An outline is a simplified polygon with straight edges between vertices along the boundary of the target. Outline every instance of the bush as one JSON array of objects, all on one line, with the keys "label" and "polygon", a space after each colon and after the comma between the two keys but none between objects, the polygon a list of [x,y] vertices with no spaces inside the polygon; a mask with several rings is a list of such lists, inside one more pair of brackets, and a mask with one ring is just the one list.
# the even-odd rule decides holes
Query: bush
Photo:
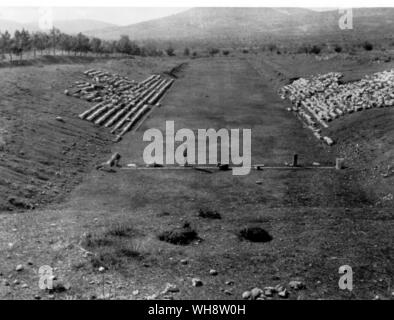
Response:
[{"label": "bush", "polygon": [[178,245],[187,245],[196,240],[199,239],[196,231],[191,228],[189,224],[189,223],[186,222],[182,227],[178,227],[171,230],[165,231],[158,235],[159,240]]},{"label": "bush", "polygon": [[215,48],[211,48],[209,51],[209,53],[212,57],[213,56],[219,53],[220,52],[219,49]]},{"label": "bush", "polygon": [[184,54],[185,56],[189,56],[190,54],[190,49],[186,47],[184,50]]},{"label": "bush", "polygon": [[224,50],[223,49],[222,54],[225,56],[229,55],[230,51],[228,50]]},{"label": "bush", "polygon": [[170,47],[169,46],[166,50],[167,55],[171,57],[171,56],[175,56],[175,52],[174,48]]},{"label": "bush", "polygon": [[199,211],[198,216],[202,218],[211,219],[221,219],[221,217],[220,213],[215,210],[203,209],[199,209]]},{"label": "bush", "polygon": [[319,46],[315,45],[313,45],[311,49],[310,48],[309,53],[316,54],[316,55],[320,53],[321,52],[321,48]]}]

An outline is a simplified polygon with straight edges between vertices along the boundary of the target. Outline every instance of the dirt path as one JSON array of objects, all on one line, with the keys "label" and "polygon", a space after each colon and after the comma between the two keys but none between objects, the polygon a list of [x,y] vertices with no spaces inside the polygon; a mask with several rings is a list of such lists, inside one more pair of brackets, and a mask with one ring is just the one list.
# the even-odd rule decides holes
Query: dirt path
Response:
[{"label": "dirt path", "polygon": [[[244,290],[257,286],[286,285],[291,280],[300,278],[307,286],[307,290],[291,293],[290,298],[315,298],[346,297],[371,298],[377,293],[386,296],[391,294],[392,268],[392,240],[386,231],[393,223],[389,210],[376,210],[359,199],[366,196],[351,173],[315,171],[255,172],[247,176],[235,177],[229,172],[208,173],[193,171],[130,171],[111,173],[92,171],[72,193],[66,202],[47,209],[0,217],[1,256],[0,271],[11,286],[0,286],[0,297],[22,297],[31,298],[36,294],[48,297],[37,289],[37,268],[45,264],[56,268],[55,273],[62,281],[71,282],[71,289],[55,297],[63,298],[67,295],[84,299],[100,295],[102,277],[97,271],[98,265],[106,266],[106,294],[111,290],[112,297],[143,298],[162,291],[167,282],[175,283],[181,290],[173,295],[175,299],[202,298],[239,299]],[[268,80],[263,78],[244,60],[236,58],[193,59],[162,102],[162,107],[157,109],[136,133],[126,135],[123,141],[113,146],[112,151],[122,153],[122,165],[132,162],[142,164],[142,153],[146,143],[142,141],[143,132],[150,127],[164,130],[165,120],[174,120],[176,128],[252,128],[252,163],[276,164],[290,161],[294,152],[299,153],[301,163],[332,163],[335,155],[331,154],[330,149],[316,142],[293,116],[287,113]],[[158,234],[186,222],[190,223],[202,240],[187,246],[179,246],[159,241]],[[352,294],[338,290],[338,267],[344,264],[352,265],[361,275]],[[254,243],[240,240],[237,235],[240,228],[251,225],[263,227],[274,239],[266,243]],[[219,220],[204,219],[198,216],[199,209],[217,210],[223,217]],[[120,225],[126,227],[125,234],[109,237],[107,233]],[[96,255],[90,257],[82,248],[87,233],[92,240],[88,249]],[[204,285],[195,289],[191,284],[191,277],[200,277]],[[30,259],[33,264],[21,272],[14,271],[16,264],[26,264]],[[28,289],[13,283],[14,279],[28,284]],[[218,276],[209,275],[209,269],[218,269]],[[180,259],[188,259],[186,266],[180,263]],[[140,290],[138,295],[131,295],[132,290]]]}]

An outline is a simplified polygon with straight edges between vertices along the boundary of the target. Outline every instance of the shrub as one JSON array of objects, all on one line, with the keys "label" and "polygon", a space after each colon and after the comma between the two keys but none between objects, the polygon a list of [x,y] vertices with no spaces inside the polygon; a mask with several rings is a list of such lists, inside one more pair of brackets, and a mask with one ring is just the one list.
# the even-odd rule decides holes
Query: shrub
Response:
[{"label": "shrub", "polygon": [[182,227],[178,227],[171,230],[165,231],[158,235],[159,240],[178,245],[187,245],[196,240],[199,239],[196,231],[191,228],[189,224],[190,223],[185,223]]},{"label": "shrub", "polygon": [[212,57],[213,56],[219,53],[220,52],[219,49],[215,48],[211,48],[209,51],[209,53]]},{"label": "shrub", "polygon": [[315,54],[319,54],[321,52],[321,48],[319,46],[315,45],[313,45],[311,49],[310,48],[309,53]]},{"label": "shrub", "polygon": [[228,50],[224,50],[223,49],[222,54],[226,56],[229,55],[230,51]]},{"label": "shrub", "polygon": [[167,55],[171,57],[171,56],[175,56],[175,52],[174,48],[172,48],[171,46],[167,48],[166,51]]},{"label": "shrub", "polygon": [[212,219],[221,219],[221,217],[220,213],[214,210],[204,209],[199,209],[199,214],[198,212],[199,217],[203,218]]}]

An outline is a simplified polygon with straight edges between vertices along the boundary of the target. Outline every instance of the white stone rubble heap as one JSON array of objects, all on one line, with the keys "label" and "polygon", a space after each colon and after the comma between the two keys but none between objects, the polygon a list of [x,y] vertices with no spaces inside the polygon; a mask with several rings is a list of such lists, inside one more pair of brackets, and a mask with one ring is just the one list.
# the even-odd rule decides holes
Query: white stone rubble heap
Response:
[{"label": "white stone rubble heap", "polygon": [[347,114],[373,108],[389,107],[394,106],[394,68],[393,70],[376,73],[366,77],[358,81],[340,84],[341,73],[333,72],[321,75],[314,76],[309,79],[301,78],[281,88],[278,93],[282,99],[289,99],[293,106],[287,109],[296,113],[299,117],[313,133],[316,137],[330,145],[335,144],[332,139],[321,134],[321,128],[328,128],[328,123]]}]

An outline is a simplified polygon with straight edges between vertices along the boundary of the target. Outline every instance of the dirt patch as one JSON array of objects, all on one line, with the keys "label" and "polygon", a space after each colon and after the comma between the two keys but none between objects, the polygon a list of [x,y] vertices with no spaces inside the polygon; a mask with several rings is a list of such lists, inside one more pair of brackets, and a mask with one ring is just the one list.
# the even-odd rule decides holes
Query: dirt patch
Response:
[{"label": "dirt patch", "polygon": [[273,239],[271,235],[266,231],[263,229],[259,227],[246,227],[242,229],[241,229],[238,234],[241,239],[244,239],[253,242],[268,242],[272,240]]},{"label": "dirt patch", "polygon": [[202,218],[211,219],[221,219],[221,217],[220,213],[215,210],[203,209],[199,209],[199,211],[198,216]]}]

